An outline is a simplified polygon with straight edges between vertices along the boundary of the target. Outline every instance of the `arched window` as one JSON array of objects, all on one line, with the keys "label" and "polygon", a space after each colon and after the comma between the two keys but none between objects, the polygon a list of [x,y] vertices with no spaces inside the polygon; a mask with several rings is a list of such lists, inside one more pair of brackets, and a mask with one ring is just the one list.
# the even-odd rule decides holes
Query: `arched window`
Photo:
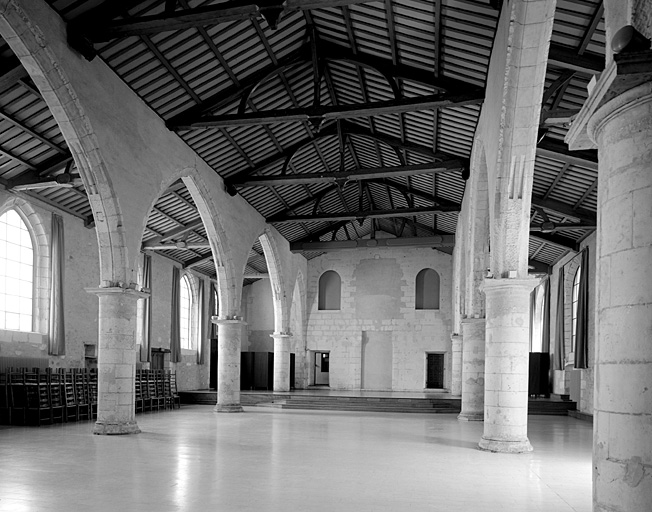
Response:
[{"label": "arched window", "polygon": [[0,218],[0,329],[27,331],[32,331],[34,268],[34,253],[31,235],[25,223],[17,212],[12,209],[4,213]]},{"label": "arched window", "polygon": [[578,307],[579,289],[581,274],[581,266],[577,268],[573,281],[571,311],[572,311],[571,328],[571,352],[575,352],[577,331],[578,315]]},{"label": "arched window", "polygon": [[439,309],[440,299],[440,278],[438,273],[432,269],[428,268],[422,270],[418,273],[416,278],[415,301],[415,309]]},{"label": "arched window", "polygon": [[544,285],[539,285],[535,290],[534,310],[532,313],[532,327],[531,352],[543,352],[543,328],[545,299],[545,290]]},{"label": "arched window", "polygon": [[341,279],[338,273],[334,271],[326,271],[320,276],[319,283],[318,310],[340,310],[341,306]]},{"label": "arched window", "polygon": [[182,275],[180,283],[180,301],[179,305],[180,317],[180,344],[182,349],[191,349],[192,315],[192,291],[189,280],[187,275]]}]

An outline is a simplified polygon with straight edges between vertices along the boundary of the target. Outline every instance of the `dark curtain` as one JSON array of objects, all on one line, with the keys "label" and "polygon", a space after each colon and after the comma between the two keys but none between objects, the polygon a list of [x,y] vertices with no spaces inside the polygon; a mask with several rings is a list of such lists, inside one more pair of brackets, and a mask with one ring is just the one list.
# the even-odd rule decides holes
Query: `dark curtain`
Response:
[{"label": "dark curtain", "polygon": [[51,275],[50,301],[49,316],[49,330],[48,353],[51,355],[65,355],[65,350],[64,301],[63,298],[63,291],[65,259],[64,250],[64,229],[62,217],[56,214],[52,214],[52,226],[50,255]]},{"label": "dark curtain", "polygon": [[180,272],[177,267],[173,267],[172,278],[171,316],[170,348],[171,354],[171,362],[177,363],[181,361],[180,330]]},{"label": "dark curtain", "polygon": [[208,324],[207,331],[209,339],[216,339],[218,326],[212,322],[212,316],[217,315],[216,290],[215,285],[211,282],[209,289],[209,305],[208,310],[209,312],[207,320]]},{"label": "dark curtain", "polygon": [[143,315],[141,319],[142,344],[141,345],[141,362],[151,362],[151,319],[152,315],[151,306],[151,288],[152,260],[151,255],[143,254],[142,270],[141,287],[150,293],[150,297],[143,299]]},{"label": "dark curtain", "polygon": [[565,338],[564,327],[564,288],[565,272],[562,266],[559,271],[557,294],[556,314],[555,335],[554,364],[553,369],[560,370],[564,369],[565,350],[564,349]]},{"label": "dark curtain", "polygon": [[589,252],[588,247],[582,250],[581,257],[581,269],[578,294],[575,356],[574,367],[579,369],[588,368],[588,323],[589,319],[588,296],[589,257]]},{"label": "dark curtain", "polygon": [[206,311],[205,288],[203,279],[198,279],[198,297],[199,305],[198,303],[199,319],[199,332],[197,348],[197,364],[204,364],[204,351],[203,349],[206,337],[206,324],[205,317],[207,313]]},{"label": "dark curtain", "polygon": [[536,301],[537,289],[536,287],[531,291],[530,295],[529,322],[529,351],[532,352],[533,350],[533,345],[534,341],[533,339],[535,318],[536,306]]},{"label": "dark curtain", "polygon": [[550,288],[550,282],[549,278],[545,279],[543,283],[544,289],[543,298],[544,296],[543,312],[542,333],[542,352],[546,353],[550,352]]}]

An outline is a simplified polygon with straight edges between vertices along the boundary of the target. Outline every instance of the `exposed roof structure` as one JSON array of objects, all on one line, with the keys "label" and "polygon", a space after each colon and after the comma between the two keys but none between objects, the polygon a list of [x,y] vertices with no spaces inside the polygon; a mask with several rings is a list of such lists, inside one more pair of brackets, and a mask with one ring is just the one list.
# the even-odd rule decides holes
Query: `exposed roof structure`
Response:
[{"label": "exposed roof structure", "polygon": [[[279,1],[97,0],[47,0],[68,24],[70,45],[89,59],[100,58],[224,179],[229,193],[240,194],[309,259],[328,249],[324,242],[375,238],[381,231],[415,244],[415,237],[444,250],[450,246],[469,171],[469,162],[500,6],[497,0],[295,0]],[[547,72],[534,177],[530,256],[533,265],[545,269],[574,249],[596,226],[597,156],[593,151],[570,152],[563,140],[569,123],[586,100],[588,80],[604,68],[604,25],[602,0],[558,0]],[[92,223],[92,212],[66,144],[42,97],[5,43],[0,49],[0,182]],[[207,275],[216,275],[205,233],[189,191],[179,181],[161,197],[152,211],[143,238],[144,246]],[[267,272],[261,246],[253,246],[245,275],[251,277]]]}]

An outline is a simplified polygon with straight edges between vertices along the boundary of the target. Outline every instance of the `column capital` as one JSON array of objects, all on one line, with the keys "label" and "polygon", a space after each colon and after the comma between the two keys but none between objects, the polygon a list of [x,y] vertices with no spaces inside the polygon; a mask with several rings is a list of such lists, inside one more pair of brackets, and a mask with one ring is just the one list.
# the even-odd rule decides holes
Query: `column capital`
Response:
[{"label": "column capital", "polygon": [[218,325],[233,325],[238,324],[243,325],[247,325],[247,324],[242,317],[228,318],[223,318],[216,316],[212,316],[211,319],[212,323]]},{"label": "column capital", "polygon": [[589,84],[589,97],[577,117],[573,122],[565,139],[571,150],[593,149],[597,148],[597,138],[601,125],[611,117],[626,109],[634,107],[644,102],[652,100],[652,85],[649,80],[652,69],[652,50],[622,54],[615,55],[613,60],[604,71],[597,82]]},{"label": "column capital", "polygon": [[88,287],[84,288],[87,293],[101,296],[106,295],[121,296],[131,298],[135,300],[150,298],[150,293],[137,290],[133,288],[128,288],[117,286],[112,286],[110,287]]},{"label": "column capital", "polygon": [[[485,278],[481,286],[485,295],[489,292],[496,292],[512,290],[518,290],[530,292],[540,283],[540,280],[536,278],[529,278],[521,279],[517,278],[513,279],[507,278],[500,279],[490,278]],[[486,319],[466,319],[462,321],[468,320],[479,320],[486,321]]]},{"label": "column capital", "polygon": [[461,324],[468,324],[485,323],[487,318],[483,317],[481,318],[465,318],[461,319]]},{"label": "column capital", "polygon": [[275,332],[269,335],[269,336],[275,339],[282,339],[291,338],[293,335],[289,332]]}]

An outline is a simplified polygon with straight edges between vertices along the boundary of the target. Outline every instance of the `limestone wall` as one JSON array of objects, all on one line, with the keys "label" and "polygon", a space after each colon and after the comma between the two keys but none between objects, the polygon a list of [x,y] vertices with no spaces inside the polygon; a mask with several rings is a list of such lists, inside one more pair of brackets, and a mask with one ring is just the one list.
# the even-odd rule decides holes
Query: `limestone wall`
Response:
[{"label": "limestone wall", "polygon": [[[307,349],[311,350],[330,351],[330,387],[336,389],[358,389],[364,386],[363,376],[379,372],[378,378],[395,390],[424,390],[426,352],[441,352],[446,354],[445,386],[450,387],[451,371],[451,330],[452,256],[430,249],[395,249],[377,251],[370,249],[329,253],[308,262],[307,299]],[[440,310],[415,310],[415,282],[417,273],[425,268],[432,268],[440,274]],[[319,276],[327,270],[333,270],[339,273],[342,282],[340,311],[319,311],[317,301]],[[363,344],[374,351],[375,356],[363,361]],[[363,367],[371,361],[383,369]]]},{"label": "limestone wall", "polygon": [[47,356],[50,273],[49,262],[49,251],[51,236],[51,225],[52,209],[39,202],[32,201],[26,196],[17,196],[0,190],[0,214],[13,206],[17,207],[28,216],[28,221],[36,236],[36,251],[34,332],[6,331],[0,329],[0,357],[49,357],[51,367],[83,367],[87,364],[84,355],[84,344],[96,345],[98,334],[98,301],[96,297],[85,292],[84,288],[98,285],[98,270],[99,266],[96,236],[94,230],[85,228],[81,219],[61,212],[55,212],[62,216],[64,224],[65,271],[64,292],[64,314],[66,341],[65,356]]},{"label": "limestone wall", "polygon": [[274,345],[273,340],[270,336],[274,331],[274,308],[271,288],[269,279],[261,279],[249,285],[244,287],[242,294],[242,310],[245,322],[247,323],[246,330],[242,339],[242,351],[258,351],[273,352]]},{"label": "limestone wall", "polygon": [[569,393],[574,372],[580,372],[580,400],[578,404],[578,409],[587,414],[593,414],[593,392],[594,388],[593,365],[595,359],[596,319],[595,313],[596,301],[596,235],[594,234],[581,243],[581,248],[588,247],[590,256],[589,275],[589,326],[588,330],[589,342],[588,350],[589,354],[589,369],[576,370],[572,368],[574,361],[574,355],[572,351],[572,290],[574,277],[580,264],[580,256],[570,256],[563,259],[554,267],[551,277],[551,308],[550,312],[551,332],[551,350],[553,350],[556,342],[555,324],[557,315],[556,306],[557,285],[559,276],[559,269],[564,266],[565,275],[564,284],[564,339],[566,368],[564,372],[554,371],[554,393]]}]

